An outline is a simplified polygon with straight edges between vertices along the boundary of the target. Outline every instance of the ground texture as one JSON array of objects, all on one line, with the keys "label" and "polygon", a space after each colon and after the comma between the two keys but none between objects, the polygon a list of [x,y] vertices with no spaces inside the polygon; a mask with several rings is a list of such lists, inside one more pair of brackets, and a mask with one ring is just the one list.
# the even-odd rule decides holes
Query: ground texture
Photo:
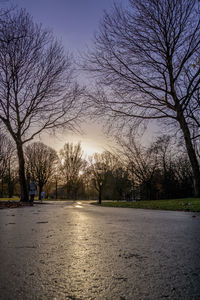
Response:
[{"label": "ground texture", "polygon": [[0,214],[0,299],[11,300],[65,300],[69,299],[138,300],[160,300],[164,299],[185,300],[200,300],[200,234],[200,217],[199,213],[158,211],[138,209],[101,207],[80,203],[53,203],[43,205],[38,204],[31,207],[23,207],[15,209],[1,209]]},{"label": "ground texture", "polygon": [[12,201],[0,201],[0,209],[7,208],[15,208],[27,206],[33,206],[33,203],[28,202]]}]

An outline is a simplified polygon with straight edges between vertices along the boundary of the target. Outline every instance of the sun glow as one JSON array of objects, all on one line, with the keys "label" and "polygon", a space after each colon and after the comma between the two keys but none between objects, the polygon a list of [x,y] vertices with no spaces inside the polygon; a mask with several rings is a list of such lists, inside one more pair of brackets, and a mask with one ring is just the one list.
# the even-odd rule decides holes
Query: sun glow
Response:
[{"label": "sun glow", "polygon": [[[61,132],[60,133],[56,133],[56,135],[49,135],[45,134],[39,137],[38,139],[49,146],[55,149],[59,154],[59,152],[63,147],[65,143],[73,143],[74,145],[80,142],[82,150],[83,150],[84,154],[84,158],[87,159],[95,153],[102,153],[106,149],[108,148],[110,144],[110,140],[102,134],[100,129],[94,124],[85,128],[83,129],[88,133],[84,135],[72,134],[67,135]],[[111,140],[111,144],[112,146],[112,142]]]},{"label": "sun glow", "polygon": [[82,144],[81,142],[81,146],[83,150],[85,156],[87,157],[91,156],[95,153],[101,153],[103,150],[98,147],[98,146],[83,142]]}]

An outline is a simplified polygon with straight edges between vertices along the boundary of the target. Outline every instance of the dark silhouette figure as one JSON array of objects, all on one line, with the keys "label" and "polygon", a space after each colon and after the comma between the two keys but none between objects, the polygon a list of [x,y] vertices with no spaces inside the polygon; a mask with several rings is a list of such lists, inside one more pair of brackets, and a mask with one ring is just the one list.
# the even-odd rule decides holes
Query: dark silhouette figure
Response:
[{"label": "dark silhouette figure", "polygon": [[32,179],[31,183],[30,181],[29,190],[30,198],[30,202],[33,202],[34,200],[34,198],[36,194],[37,190],[37,186],[34,179]]}]

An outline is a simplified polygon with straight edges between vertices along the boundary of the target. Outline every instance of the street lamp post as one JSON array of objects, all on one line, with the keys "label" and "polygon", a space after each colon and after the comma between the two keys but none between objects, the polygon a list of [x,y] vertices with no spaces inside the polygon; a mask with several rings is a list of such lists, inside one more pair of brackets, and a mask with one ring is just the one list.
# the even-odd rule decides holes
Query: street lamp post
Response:
[{"label": "street lamp post", "polygon": [[102,200],[102,184],[103,184],[101,180],[99,183],[99,204],[101,204]]},{"label": "street lamp post", "polygon": [[56,186],[55,197],[57,201],[58,195],[58,187],[57,178],[57,174],[56,177]]},{"label": "street lamp post", "polygon": [[103,172],[102,168],[99,168],[98,173],[98,181],[99,185],[98,183],[99,187],[99,196],[98,203],[101,204],[102,200],[102,187],[103,183],[102,178],[102,170]]},{"label": "street lamp post", "polygon": [[29,196],[30,182],[31,175],[28,171],[27,178],[27,184],[28,198],[28,202],[29,200]]},{"label": "street lamp post", "polygon": [[58,178],[59,180],[58,175],[58,165],[56,165],[55,170],[55,197],[56,201],[58,197]]}]

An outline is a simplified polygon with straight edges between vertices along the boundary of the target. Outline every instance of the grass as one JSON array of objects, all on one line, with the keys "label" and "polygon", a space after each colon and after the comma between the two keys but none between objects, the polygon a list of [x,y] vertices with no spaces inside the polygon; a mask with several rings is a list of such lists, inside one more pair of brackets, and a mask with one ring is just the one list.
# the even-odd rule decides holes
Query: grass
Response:
[{"label": "grass", "polygon": [[[101,206],[110,207],[134,208],[153,209],[162,210],[181,211],[200,212],[200,198],[183,198],[181,199],[157,200],[145,201],[130,202],[120,201],[102,201],[102,202]],[[0,201],[17,201],[21,200],[17,197],[12,197],[14,198],[0,198]],[[61,199],[57,199],[57,201],[65,201],[67,200]],[[98,205],[100,205],[99,204],[95,202],[91,204]],[[55,198],[51,200],[55,201]],[[37,201],[37,196],[36,199]]]},{"label": "grass", "polygon": [[21,199],[18,197],[14,197],[10,198],[2,197],[4,198],[0,198],[0,201],[18,201]]},{"label": "grass", "polygon": [[[110,207],[134,208],[152,209],[161,210],[181,211],[200,212],[200,198],[184,198],[180,199],[176,199],[162,200],[140,201],[134,202],[114,201],[102,201],[102,202],[101,206]],[[96,203],[95,203],[93,204],[100,205]]]}]

